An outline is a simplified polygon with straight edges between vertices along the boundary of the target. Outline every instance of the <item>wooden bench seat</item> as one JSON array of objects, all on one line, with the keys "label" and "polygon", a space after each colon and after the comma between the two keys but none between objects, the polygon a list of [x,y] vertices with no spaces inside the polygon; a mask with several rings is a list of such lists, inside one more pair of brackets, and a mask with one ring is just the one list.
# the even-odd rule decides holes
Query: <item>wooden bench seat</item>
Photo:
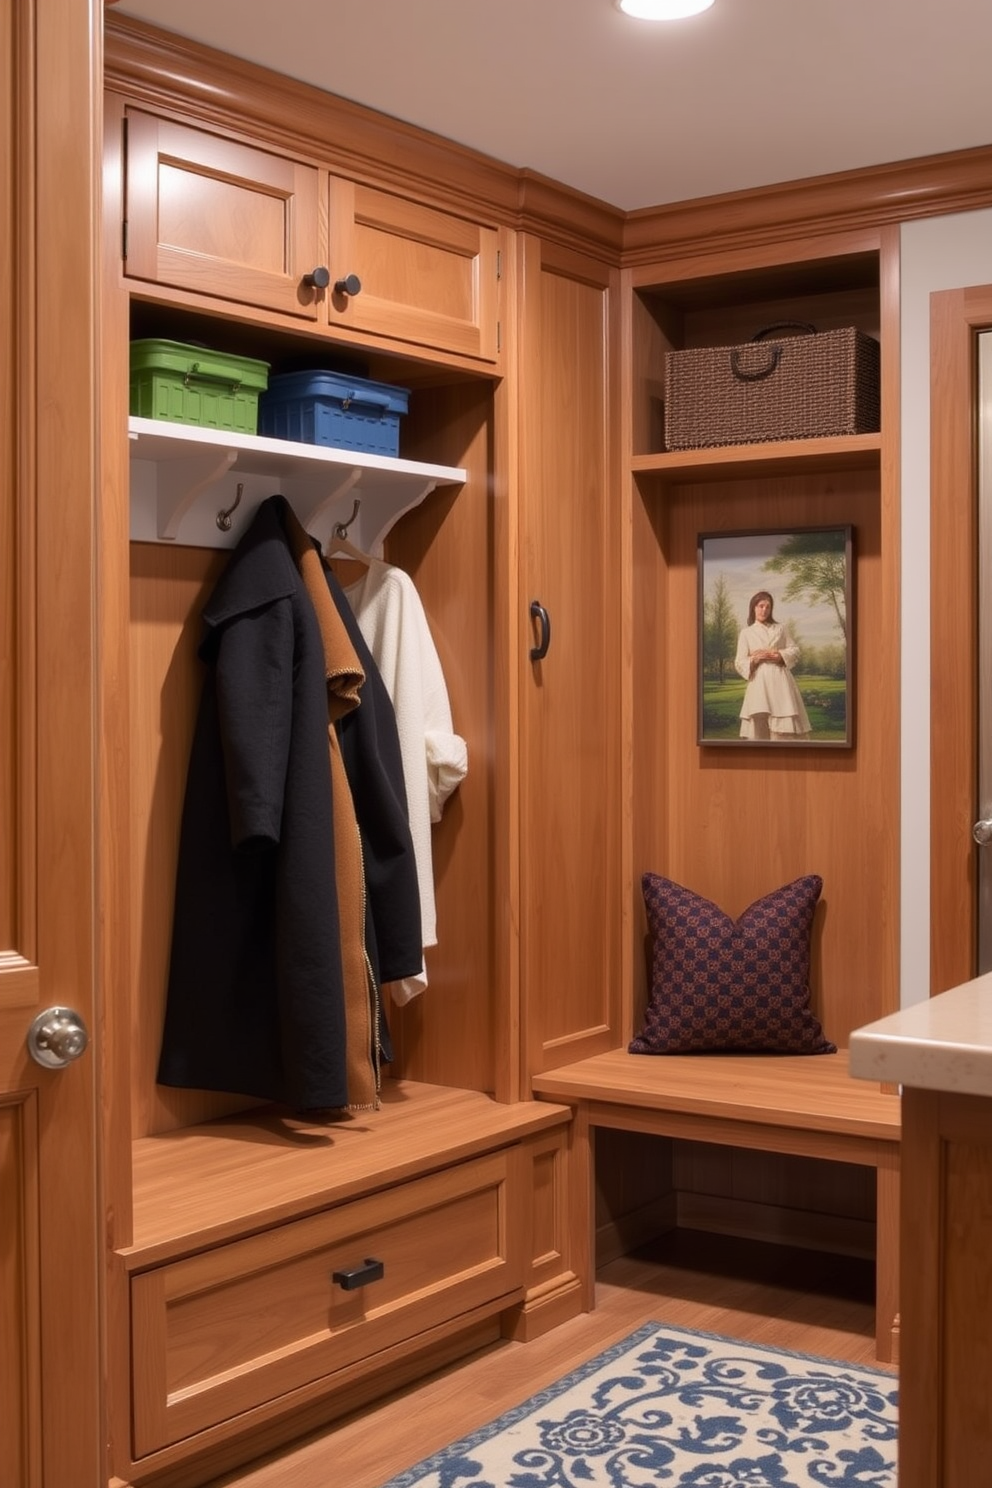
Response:
[{"label": "wooden bench seat", "polygon": [[575,1112],[574,1151],[578,1181],[589,1184],[589,1306],[592,1302],[594,1183],[594,1129],[603,1127],[862,1165],[876,1170],[876,1353],[880,1360],[891,1361],[897,1356],[899,1163],[902,1106],[898,1095],[849,1075],[847,1051],[815,1056],[716,1055],[662,1056],[632,1055],[619,1048],[533,1077],[533,1091],[540,1097],[571,1105]]}]

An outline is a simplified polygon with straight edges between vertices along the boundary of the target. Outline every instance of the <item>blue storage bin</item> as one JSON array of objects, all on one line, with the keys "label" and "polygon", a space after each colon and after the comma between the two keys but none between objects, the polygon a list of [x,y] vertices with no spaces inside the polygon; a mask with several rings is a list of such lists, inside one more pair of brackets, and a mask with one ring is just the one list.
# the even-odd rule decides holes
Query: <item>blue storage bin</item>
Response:
[{"label": "blue storage bin", "polygon": [[261,435],[348,450],[394,456],[398,455],[400,417],[407,413],[409,396],[407,389],[330,371],[304,371],[271,376],[268,388],[259,401],[258,431]]}]

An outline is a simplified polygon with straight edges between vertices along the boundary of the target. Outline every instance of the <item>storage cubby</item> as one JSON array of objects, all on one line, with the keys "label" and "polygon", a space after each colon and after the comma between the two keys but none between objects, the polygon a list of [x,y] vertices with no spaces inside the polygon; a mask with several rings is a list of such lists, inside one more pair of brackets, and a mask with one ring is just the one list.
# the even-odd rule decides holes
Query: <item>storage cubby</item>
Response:
[{"label": "storage cubby", "polygon": [[854,326],[877,339],[880,335],[880,311],[878,254],[860,251],[781,265],[764,264],[746,269],[716,269],[701,275],[689,266],[689,276],[654,281],[645,270],[636,271],[631,305],[632,361],[632,452],[635,457],[664,452],[664,363],[668,351],[744,344],[765,327],[786,322],[813,324],[819,332]]},{"label": "storage cubby", "polygon": [[[804,873],[819,873],[825,882],[814,934],[812,981],[815,1007],[825,1018],[828,1035],[843,1046],[851,1029],[897,1005],[895,917],[885,915],[897,879],[895,750],[898,686],[896,590],[898,529],[890,467],[886,462],[885,336],[892,309],[883,303],[881,246],[836,239],[791,245],[632,272],[630,470],[631,570],[632,1028],[639,1026],[646,1000],[647,972],[641,873],[655,871],[685,884],[736,916],[759,896]],[[729,748],[699,743],[699,535],[847,525],[853,529],[853,629],[849,655],[854,716],[852,746],[834,751],[817,745]],[[764,326],[784,321],[812,322],[820,331],[852,325],[883,341],[883,428],[877,433],[676,451],[664,450],[664,358],[669,349],[742,344]]]},{"label": "storage cubby", "polygon": [[[444,670],[455,726],[468,743],[469,772],[434,829],[439,945],[428,951],[429,992],[411,1005],[386,1009],[399,1056],[387,1072],[492,1093],[499,1083],[492,1041],[472,1037],[472,1030],[496,1024],[491,817],[494,715],[489,673],[476,662],[490,646],[492,618],[488,584],[458,585],[458,574],[489,572],[492,560],[487,493],[492,431],[492,395],[488,381],[455,373],[444,376],[432,365],[427,390],[414,390],[401,429],[401,450],[440,450],[452,465],[417,458],[373,461],[372,522],[360,510],[350,537],[361,548],[365,539],[412,575],[426,610]],[[196,649],[201,633],[199,614],[227,559],[197,537],[195,512],[177,526],[176,541],[132,542],[130,563],[131,783],[132,857],[143,869],[131,878],[131,916],[134,934],[132,1086],[135,1138],[237,1109],[237,1098],[166,1089],[154,1082],[167,976],[172,900],[185,773],[202,680]],[[239,480],[251,495],[232,516],[231,546],[250,523],[252,508],[268,494],[302,492],[298,516],[320,501],[320,482],[336,480],[362,459],[329,464],[324,451],[287,444],[286,462],[271,452],[282,443],[148,420],[131,420],[132,500],[156,472],[163,481],[179,465],[185,470],[194,438],[205,459],[236,447],[237,466],[195,496],[209,530],[217,507],[233,505]],[[337,349],[235,321],[140,305],[133,308],[130,326],[186,342],[202,342],[227,353],[245,345],[276,367],[311,359]],[[329,536],[334,520],[347,521],[362,490],[361,480],[339,497],[327,496],[315,535]],[[414,360],[381,359],[375,379],[416,384],[424,373]]]}]

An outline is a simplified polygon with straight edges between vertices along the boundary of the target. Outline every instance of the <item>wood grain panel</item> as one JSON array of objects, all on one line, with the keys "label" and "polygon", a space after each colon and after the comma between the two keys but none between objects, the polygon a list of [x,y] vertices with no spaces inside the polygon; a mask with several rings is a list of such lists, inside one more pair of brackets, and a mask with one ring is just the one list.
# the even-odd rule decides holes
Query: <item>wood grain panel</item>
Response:
[{"label": "wood grain panel", "polygon": [[[20,746],[15,720],[17,653],[15,562],[17,537],[16,504],[11,497],[15,489],[15,421],[16,343],[11,333],[0,336],[0,470],[4,493],[0,505],[0,892],[0,951],[18,944],[17,929],[18,905],[16,889],[18,770]],[[5,103],[0,107],[0,178],[6,183],[13,182],[14,140],[17,125],[12,104],[16,95],[13,29],[9,22],[0,26],[0,92]],[[10,328],[14,309],[14,225],[16,204],[13,192],[6,184],[0,195],[0,322]]]},{"label": "wood grain panel", "polygon": [[385,1082],[381,1109],[335,1120],[309,1123],[273,1109],[252,1110],[220,1120],[140,1139],[134,1145],[135,1244],[124,1253],[130,1269],[146,1267],[251,1231],[293,1220],[306,1213],[383,1188],[562,1125],[568,1120],[564,1108],[542,1102],[499,1103],[477,1092],[394,1080]]},{"label": "wood grain panel", "polygon": [[943,1482],[947,1488],[963,1488],[974,1481],[976,1464],[984,1460],[989,1444],[989,1381],[992,1374],[992,1274],[989,1264],[988,1241],[992,1223],[992,1131],[987,1122],[984,1133],[975,1132],[971,1141],[951,1141],[945,1154],[943,1240],[945,1364],[944,1396],[950,1416],[944,1442],[946,1456]]},{"label": "wood grain panel", "polygon": [[798,1150],[816,1153],[818,1135],[833,1132],[856,1138],[899,1144],[900,1101],[871,1082],[850,1078],[846,1051],[821,1056],[755,1055],[698,1055],[670,1058],[633,1055],[618,1049],[534,1077],[534,1090],[555,1100],[582,1101],[632,1109],[634,1116],[687,1114],[699,1119],[787,1128],[806,1126],[809,1145]]},{"label": "wood grain panel", "polygon": [[523,1341],[534,1339],[578,1314],[585,1306],[583,1281],[578,1270],[578,1255],[582,1248],[573,1217],[580,1178],[573,1157],[571,1123],[521,1143],[521,1156],[524,1167],[520,1210],[523,1230],[525,1295],[523,1303],[503,1316],[502,1327],[504,1336]]},{"label": "wood grain panel", "polygon": [[204,676],[195,652],[201,636],[200,612],[227,559],[224,553],[207,550],[136,544],[131,547],[129,694],[131,698],[130,729],[130,883],[131,965],[129,1018],[132,1030],[130,1080],[133,1135],[141,1137],[240,1108],[249,1103],[236,1097],[156,1086],[156,1075],[165,1008],[180,827],[189,751]]},{"label": "wood grain panel", "polygon": [[0,1488],[41,1488],[41,1370],[39,1324],[39,1262],[37,1113],[34,1098],[0,1100],[0,1253],[4,1257],[0,1275],[0,1438],[4,1447],[0,1462]]},{"label": "wood grain panel", "polygon": [[[523,246],[522,371],[520,394],[524,604],[541,603],[550,616],[551,642],[546,658],[532,661],[524,678],[521,698],[522,746],[521,926],[530,1069],[535,1070],[607,1046],[616,1038],[618,974],[619,768],[615,722],[619,705],[619,616],[617,583],[617,515],[613,501],[615,432],[611,371],[611,275],[595,263],[530,240]],[[529,649],[537,643],[536,626],[521,614],[518,644]]]},{"label": "wood grain panel", "polygon": [[409,1005],[388,1009],[396,1053],[393,1075],[493,1092],[507,1079],[504,1042],[509,1014],[506,963],[507,885],[496,873],[507,821],[494,815],[495,790],[506,769],[508,719],[497,698],[493,633],[505,616],[506,597],[493,586],[497,515],[490,491],[495,430],[492,391],[487,381],[471,381],[421,390],[413,397],[405,439],[409,458],[444,462],[467,470],[466,484],[456,490],[435,492],[390,532],[385,556],[411,575],[422,600],[445,678],[455,731],[466,740],[469,771],[433,829],[432,841],[438,945],[427,952],[428,989]]},{"label": "wood grain panel", "polygon": [[976,442],[977,372],[975,334],[992,323],[992,286],[935,293],[931,299],[931,759],[930,903],[931,995],[968,981],[977,971],[977,868],[971,830],[976,815],[978,726],[977,575],[978,535]]},{"label": "wood grain panel", "polygon": [[902,1293],[899,1476],[901,1488],[969,1488],[988,1449],[988,1391],[992,1306],[987,1237],[992,1219],[992,1130],[987,1099],[910,1088],[905,1091],[904,1175],[901,1226],[903,1273],[908,1282]]},{"label": "wood grain panel", "polygon": [[[885,1011],[885,962],[879,932],[878,899],[865,886],[877,886],[893,860],[896,805],[893,799],[889,715],[884,706],[897,656],[896,640],[882,628],[883,572],[878,484],[870,473],[837,472],[830,476],[785,477],[775,482],[748,481],[653,487],[645,499],[657,502],[670,624],[652,637],[654,664],[667,680],[663,752],[642,749],[635,777],[635,812],[640,787],[665,759],[664,807],[645,824],[634,872],[636,891],[643,871],[663,873],[715,902],[735,917],[757,898],[803,873],[819,873],[825,882],[813,941],[813,1003],[829,1036],[842,1045],[852,1029]],[[788,531],[798,527],[849,524],[854,528],[855,747],[851,750],[736,751],[697,745],[698,659],[696,644],[698,534],[739,530]],[[658,786],[645,784],[650,801]]]}]

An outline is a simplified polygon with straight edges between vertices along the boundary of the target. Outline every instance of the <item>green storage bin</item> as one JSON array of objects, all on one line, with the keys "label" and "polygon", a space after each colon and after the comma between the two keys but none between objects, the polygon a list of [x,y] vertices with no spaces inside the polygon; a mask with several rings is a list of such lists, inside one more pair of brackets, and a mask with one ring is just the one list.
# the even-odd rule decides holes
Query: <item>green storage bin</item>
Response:
[{"label": "green storage bin", "polygon": [[269,363],[177,342],[158,339],[133,340],[130,349],[130,413],[135,416],[183,423],[253,435],[257,430],[259,394],[267,388]]}]

